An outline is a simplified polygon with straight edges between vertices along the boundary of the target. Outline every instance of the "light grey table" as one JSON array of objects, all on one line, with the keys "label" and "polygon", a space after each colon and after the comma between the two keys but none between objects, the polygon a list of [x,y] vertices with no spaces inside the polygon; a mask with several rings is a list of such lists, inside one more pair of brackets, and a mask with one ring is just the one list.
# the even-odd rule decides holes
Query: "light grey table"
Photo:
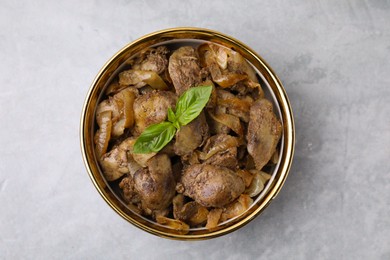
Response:
[{"label": "light grey table", "polygon": [[[0,7],[0,259],[278,259],[390,259],[390,2],[378,0],[366,1],[183,1],[22,1],[2,0]],[[79,146],[79,121],[84,99],[90,84],[100,68],[115,52],[131,41],[149,32],[176,26],[193,26],[214,29],[235,37],[246,43],[264,57],[280,77],[290,98],[294,110],[297,134],[296,151],[293,167],[282,191],[262,215],[240,230],[220,238],[198,242],[177,242],[152,236],[130,225],[110,209],[95,190],[84,167]]]}]

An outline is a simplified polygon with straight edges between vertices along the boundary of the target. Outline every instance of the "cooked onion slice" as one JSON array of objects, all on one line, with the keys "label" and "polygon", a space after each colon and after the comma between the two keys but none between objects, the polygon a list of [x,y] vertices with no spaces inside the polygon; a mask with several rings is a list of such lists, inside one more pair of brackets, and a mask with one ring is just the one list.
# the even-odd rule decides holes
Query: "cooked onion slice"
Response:
[{"label": "cooked onion slice", "polygon": [[128,86],[120,85],[119,82],[116,80],[112,82],[107,88],[105,92],[106,95],[114,94],[127,87]]},{"label": "cooked onion slice", "polygon": [[[213,80],[216,83],[220,86],[224,88],[229,87],[233,85],[242,80],[246,79],[247,77],[246,75],[234,72],[227,71],[228,59],[228,54],[224,48],[218,48],[217,45],[203,44],[197,48],[200,54],[201,62],[202,66],[208,67]],[[218,49],[213,48],[215,45]]]},{"label": "cooked onion slice", "polygon": [[182,221],[165,217],[163,216],[157,216],[156,219],[157,223],[161,224],[175,230],[180,231],[181,231],[182,234],[188,233],[189,229],[189,225],[188,225]]},{"label": "cooked onion slice", "polygon": [[249,114],[249,108],[250,110],[251,102],[248,100],[244,100],[239,98],[233,97],[235,98],[231,98],[223,99],[219,98],[217,101],[217,104],[220,105],[230,108],[240,110],[244,112],[248,112]]},{"label": "cooked onion slice", "polygon": [[241,54],[225,47],[220,46],[216,44],[210,44],[206,43],[199,46],[198,50],[201,59],[201,63],[203,67],[208,67],[213,80],[215,82],[223,88],[230,87],[240,81],[248,79],[248,81],[256,83],[257,79],[255,72],[253,69]]},{"label": "cooked onion slice", "polygon": [[223,210],[220,208],[213,208],[209,213],[207,217],[207,222],[206,227],[207,229],[211,229],[217,227],[220,220],[221,216]]},{"label": "cooked onion slice", "polygon": [[258,89],[258,95],[257,99],[264,98],[264,92],[260,84],[258,83],[257,79],[255,80],[257,81],[249,80],[244,81],[244,84],[249,87],[253,89]]},{"label": "cooked onion slice", "polygon": [[253,202],[253,200],[249,195],[245,194],[241,194],[239,198],[234,202],[231,203],[227,206],[226,206],[224,211],[223,212],[221,217],[221,221],[224,221],[235,217],[240,215],[246,211],[250,206]]},{"label": "cooked onion slice", "polygon": [[238,117],[232,115],[226,114],[215,114],[210,111],[208,111],[209,114],[211,118],[220,123],[227,126],[228,127],[240,136],[243,136],[243,130],[242,126]]},{"label": "cooked onion slice", "polygon": [[189,219],[189,224],[190,222],[191,226],[197,226],[203,224],[207,221],[209,212],[206,207],[204,207],[198,204],[197,212]]},{"label": "cooked onion slice", "polygon": [[247,78],[247,76],[242,74],[234,73],[219,75],[219,73],[214,71],[214,66],[212,66],[210,70],[213,80],[220,86],[223,88],[226,88],[232,86],[238,82]]},{"label": "cooked onion slice", "polygon": [[[227,49],[229,58],[230,66],[232,71],[241,71],[245,73],[251,81],[257,82],[257,79],[255,71],[253,69],[240,53],[236,52],[232,50],[228,50]],[[222,48],[224,47],[219,47]]]},{"label": "cooked onion slice", "polygon": [[277,164],[277,163],[279,160],[279,153],[277,149],[272,156],[270,160],[271,163],[273,164]]},{"label": "cooked onion slice", "polygon": [[152,71],[132,70],[126,70],[128,71],[124,71],[119,74],[119,84],[122,85],[129,85],[137,87],[135,88],[140,88],[146,85],[149,85],[153,88],[159,90],[166,90],[169,88],[168,87],[164,81],[157,73]]},{"label": "cooked onion slice", "polygon": [[228,62],[228,56],[227,52],[225,48],[218,48],[215,54],[216,54],[216,61],[219,66],[222,70],[225,70],[227,68]]},{"label": "cooked onion slice", "polygon": [[184,201],[184,196],[181,194],[179,194],[174,197],[172,202],[173,206],[173,214],[175,219],[181,220],[185,222],[190,224],[192,226],[197,226],[206,222],[209,211],[205,207],[194,201],[189,202],[183,205]]},{"label": "cooked onion slice", "polygon": [[121,100],[123,103],[123,110],[122,108],[124,123],[123,121],[124,127],[125,128],[129,128],[133,126],[134,122],[134,113],[133,106],[136,95],[134,91],[130,88],[126,88],[114,96],[114,99]]},{"label": "cooked onion slice", "polygon": [[238,175],[241,176],[244,181],[245,185],[245,187],[249,187],[253,181],[253,174],[246,170],[241,170],[240,168],[237,172]]},{"label": "cooked onion slice", "polygon": [[134,89],[130,88],[126,88],[121,91],[113,96],[101,102],[98,106],[96,113],[97,119],[101,113],[107,111],[111,111],[111,119],[112,123],[111,136],[116,137],[121,136],[124,132],[125,128],[129,128],[133,126],[134,122],[134,113],[133,106],[136,95]]},{"label": "cooked onion slice", "polygon": [[94,139],[96,151],[98,158],[100,159],[102,155],[106,153],[108,145],[111,135],[112,122],[111,119],[111,111],[104,111],[99,114],[96,119],[99,126],[99,128],[96,133]]},{"label": "cooked onion slice", "polygon": [[245,190],[245,194],[249,195],[250,197],[254,197],[258,195],[264,188],[265,186],[265,184],[271,177],[272,176],[264,172],[256,170],[250,170],[250,171],[253,175],[253,179],[249,187]]}]

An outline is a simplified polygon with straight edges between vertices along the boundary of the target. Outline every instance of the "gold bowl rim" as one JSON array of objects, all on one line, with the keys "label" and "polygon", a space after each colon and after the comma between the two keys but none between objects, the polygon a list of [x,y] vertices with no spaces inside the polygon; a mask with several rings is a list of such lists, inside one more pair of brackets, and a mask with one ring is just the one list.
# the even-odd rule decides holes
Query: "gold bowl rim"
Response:
[{"label": "gold bowl rim", "polygon": [[[126,220],[141,229],[157,236],[173,239],[182,240],[197,240],[213,238],[229,233],[243,226],[248,223],[263,211],[278,194],[284,183],[290,170],[293,158],[295,146],[295,128],[292,110],[289,100],[280,80],[263,58],[250,48],[241,42],[234,38],[213,30],[193,27],[176,27],[157,31],[146,35],[128,44],[120,50],[110,59],[106,63],[98,73],[91,85],[88,92],[83,106],[80,124],[80,141],[83,160],[88,173],[96,189],[111,208]],[[209,41],[222,44],[231,48],[239,52],[260,71],[270,86],[275,96],[280,109],[283,123],[283,147],[280,155],[281,161],[274,180],[274,184],[269,188],[263,198],[253,210],[246,212],[236,220],[216,229],[201,233],[191,233],[185,234],[161,227],[156,224],[151,225],[150,222],[144,221],[129,210],[119,204],[118,199],[107,186],[101,175],[92,149],[93,145],[91,138],[91,126],[96,105],[98,99],[103,86],[115,70],[130,56],[136,53],[145,47],[171,40],[176,40],[183,39],[191,40],[196,39]]]}]

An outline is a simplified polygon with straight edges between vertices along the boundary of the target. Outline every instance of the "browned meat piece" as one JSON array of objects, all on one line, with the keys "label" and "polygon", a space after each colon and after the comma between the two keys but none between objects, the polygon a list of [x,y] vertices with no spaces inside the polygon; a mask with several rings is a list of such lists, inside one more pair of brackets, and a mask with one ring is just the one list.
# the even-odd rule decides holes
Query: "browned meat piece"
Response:
[{"label": "browned meat piece", "polygon": [[179,198],[180,194],[173,199],[176,199],[174,206],[175,206],[174,213],[173,211],[174,217],[175,219],[179,219],[184,221],[188,221],[193,215],[195,215],[198,210],[198,208],[200,205],[194,201],[192,201],[188,203],[181,205],[177,205],[182,202],[178,202],[176,198]]},{"label": "browned meat piece", "polygon": [[234,169],[236,168],[238,163],[237,158],[237,147],[239,144],[236,138],[229,135],[224,134],[221,134],[210,137],[207,141],[203,149],[203,153],[201,157],[206,157],[203,163],[215,165],[222,166],[229,168]]},{"label": "browned meat piece", "polygon": [[147,126],[154,124],[159,123],[163,121],[167,118],[167,111],[169,106],[174,109],[176,102],[177,97],[174,93],[166,91],[154,91],[150,92],[138,97],[134,102],[135,126],[133,130],[133,134],[137,136],[142,133]]},{"label": "browned meat piece", "polygon": [[201,162],[199,158],[199,154],[198,151],[197,151],[187,156],[183,156],[181,157],[182,161],[185,165],[190,165],[202,163]]},{"label": "browned meat piece", "polygon": [[172,163],[172,170],[175,181],[178,182],[180,180],[183,167],[183,165],[181,161],[177,161],[177,162]]},{"label": "browned meat piece", "polygon": [[137,171],[134,176],[135,189],[141,198],[142,206],[145,209],[155,210],[160,209],[165,209],[170,205],[175,194],[175,187],[176,185],[172,171],[170,159],[166,154],[159,154],[151,158],[147,163],[147,168],[144,168]]},{"label": "browned meat piece", "polygon": [[184,195],[179,193],[173,198],[172,203],[172,207],[173,215],[175,219],[178,219],[185,202],[185,198]]},{"label": "browned meat piece", "polygon": [[248,146],[247,144],[248,153],[252,156],[255,163],[256,169],[261,170],[267,163],[270,159],[274,153],[277,145],[281,136],[282,130],[281,124],[277,118],[273,111],[273,107],[271,102],[265,99],[260,99],[255,102],[251,107],[250,112],[250,120],[248,125],[248,129],[247,138]]},{"label": "browned meat piece", "polygon": [[160,46],[156,48],[152,48],[148,49],[142,53],[140,57],[133,66],[132,68],[134,69],[146,71],[153,71],[159,74],[163,73],[166,68],[167,70],[168,62],[167,55],[170,51],[164,46]]},{"label": "browned meat piece", "polygon": [[197,165],[192,165],[186,168],[181,179],[181,183],[184,189],[184,195],[190,197],[200,204],[206,207],[221,207],[231,202],[239,196],[245,189],[245,185],[243,179],[234,172],[228,168],[205,164],[195,164]]},{"label": "browned meat piece", "polygon": [[[131,137],[124,140],[117,145],[113,147],[113,149],[102,157],[101,164],[105,173],[109,171],[117,171],[118,168],[123,168],[125,164],[127,164],[128,172],[133,176],[138,169],[142,167],[146,167],[146,162],[157,153],[137,154],[133,153],[133,148],[137,138]],[[113,180],[107,176],[108,180]],[[119,175],[116,179],[120,177]]]},{"label": "browned meat piece", "polygon": [[223,166],[228,168],[233,169],[237,168],[237,164],[238,164],[236,156],[237,156],[237,148],[235,147],[230,147],[223,151],[214,155],[210,158],[205,161],[204,163],[214,165]]},{"label": "browned meat piece", "polygon": [[135,204],[140,202],[140,198],[136,191],[134,187],[134,181],[132,177],[130,176],[123,178],[119,185],[119,186],[122,190],[123,194],[123,198],[124,198],[126,202]]},{"label": "browned meat piece", "polygon": [[[138,164],[132,154],[133,147],[135,140],[134,138],[128,138],[124,140],[119,144],[113,147],[110,152],[103,155],[100,161],[102,168],[104,174],[108,181],[112,181],[117,179],[124,175],[124,174],[129,173],[132,177],[136,171],[142,166]],[[155,154],[151,156],[143,155],[137,155],[145,157],[145,161],[149,159]],[[142,162],[144,160],[137,160]]]},{"label": "browned meat piece", "polygon": [[185,126],[182,126],[176,134],[176,140],[174,146],[174,150],[177,155],[181,156],[185,156],[190,154],[197,148],[202,145],[208,136],[209,132],[208,125],[203,111],[197,118]]},{"label": "browned meat piece", "polygon": [[170,157],[172,157],[176,155],[174,151],[174,146],[173,142],[171,142],[167,144],[160,152],[161,153],[167,154]]},{"label": "browned meat piece", "polygon": [[201,71],[198,55],[194,48],[189,46],[185,46],[180,48],[173,52],[169,59],[169,63],[168,67],[170,78],[171,78],[177,94],[180,95],[184,92],[191,87],[196,86],[202,82]]},{"label": "browned meat piece", "polygon": [[122,149],[118,146],[116,146],[109,152],[103,155],[100,162],[101,165],[105,176],[108,181],[112,181],[117,179],[129,172],[128,163],[127,153],[126,150]]},{"label": "browned meat piece", "polygon": [[104,175],[108,181],[113,181],[119,178],[128,173],[131,177],[143,166],[145,166],[147,160],[148,160],[155,155],[155,153],[143,154],[136,154],[132,153],[135,140],[134,138],[131,137],[124,140],[118,145],[114,146],[111,151],[105,154],[101,158],[100,163]]}]

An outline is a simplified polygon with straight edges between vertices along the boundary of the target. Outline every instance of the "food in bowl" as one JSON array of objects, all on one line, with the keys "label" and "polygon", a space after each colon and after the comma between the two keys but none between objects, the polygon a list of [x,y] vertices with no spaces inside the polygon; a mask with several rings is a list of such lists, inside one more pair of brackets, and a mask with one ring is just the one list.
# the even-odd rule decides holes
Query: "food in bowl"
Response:
[{"label": "food in bowl", "polygon": [[219,44],[204,42],[197,45],[174,46],[164,45],[146,48],[130,59],[122,70],[111,82],[106,89],[96,110],[95,152],[104,176],[111,186],[118,188],[122,199],[132,211],[160,224],[185,233],[192,228],[214,229],[221,223],[238,216],[247,210],[260,193],[271,176],[269,171],[278,160],[278,145],[282,135],[282,124],[273,111],[273,104],[267,99],[254,69],[238,52]]}]

